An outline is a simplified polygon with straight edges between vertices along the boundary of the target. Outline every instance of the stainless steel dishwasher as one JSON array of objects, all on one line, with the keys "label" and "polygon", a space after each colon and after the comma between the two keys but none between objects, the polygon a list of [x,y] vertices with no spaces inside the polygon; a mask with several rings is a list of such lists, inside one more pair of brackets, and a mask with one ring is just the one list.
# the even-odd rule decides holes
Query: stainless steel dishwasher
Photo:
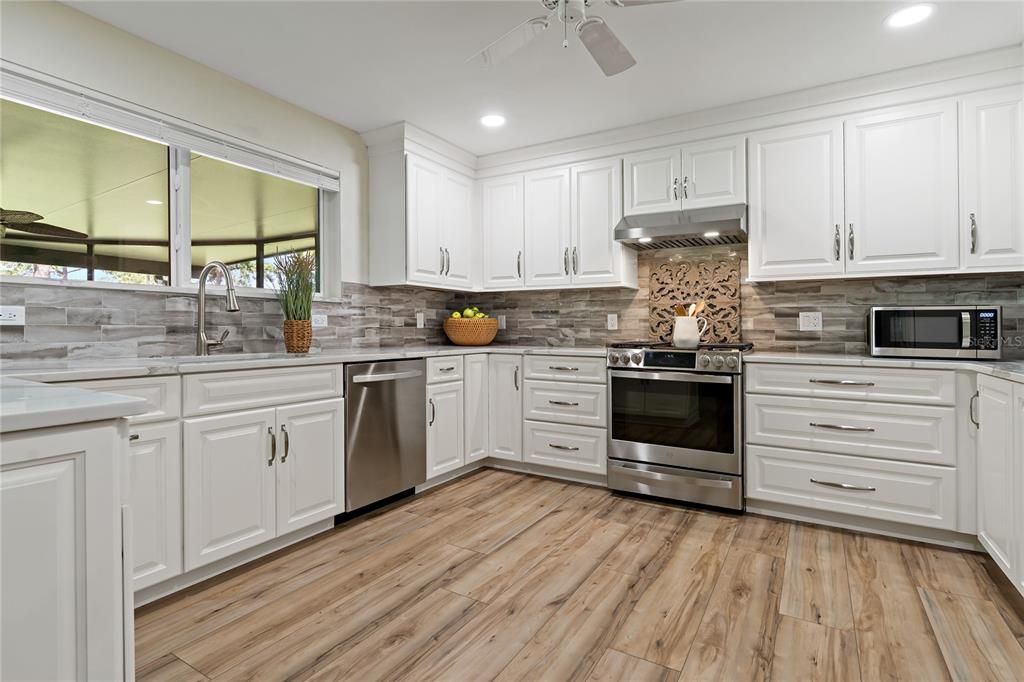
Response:
[{"label": "stainless steel dishwasher", "polygon": [[352,511],[414,487],[426,481],[426,430],[425,361],[419,359],[355,364],[345,366],[346,454],[346,511]]}]

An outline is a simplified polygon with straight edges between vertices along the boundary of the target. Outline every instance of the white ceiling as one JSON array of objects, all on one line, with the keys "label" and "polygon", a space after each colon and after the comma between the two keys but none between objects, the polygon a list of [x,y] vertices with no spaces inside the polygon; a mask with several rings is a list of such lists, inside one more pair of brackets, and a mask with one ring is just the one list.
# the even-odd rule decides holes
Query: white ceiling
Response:
[{"label": "white ceiling", "polygon": [[[623,9],[606,6],[598,0],[590,13],[602,15],[638,60],[636,68],[607,79],[570,33],[570,48],[563,51],[558,23],[525,49],[491,69],[465,64],[467,57],[521,21],[545,12],[534,0],[430,2],[324,2],[93,0],[68,3],[80,10],[342,124],[363,132],[405,119],[475,154],[489,153],[819,85],[1019,43],[1024,39],[1024,2],[939,2],[931,20],[897,32],[882,25],[886,16],[906,2],[682,2]],[[509,125],[499,130],[484,130],[477,121],[487,111],[506,114]]]}]

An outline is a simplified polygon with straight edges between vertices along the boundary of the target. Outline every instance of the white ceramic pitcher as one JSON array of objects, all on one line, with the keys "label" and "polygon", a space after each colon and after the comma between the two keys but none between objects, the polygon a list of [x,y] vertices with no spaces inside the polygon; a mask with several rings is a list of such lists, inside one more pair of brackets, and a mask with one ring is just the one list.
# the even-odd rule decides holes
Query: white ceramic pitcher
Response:
[{"label": "white ceramic pitcher", "polygon": [[701,337],[708,328],[708,323],[706,319],[693,317],[677,316],[675,319],[672,343],[674,347],[688,349],[694,349],[699,346]]}]

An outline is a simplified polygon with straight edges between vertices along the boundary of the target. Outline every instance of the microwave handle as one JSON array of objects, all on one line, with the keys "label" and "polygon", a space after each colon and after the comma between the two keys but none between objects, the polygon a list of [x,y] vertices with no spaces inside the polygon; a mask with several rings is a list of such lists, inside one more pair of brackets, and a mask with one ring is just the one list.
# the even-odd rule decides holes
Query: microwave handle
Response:
[{"label": "microwave handle", "polygon": [[962,340],[961,344],[962,348],[972,348],[972,316],[970,312],[963,311],[965,312],[961,312],[962,336]]}]

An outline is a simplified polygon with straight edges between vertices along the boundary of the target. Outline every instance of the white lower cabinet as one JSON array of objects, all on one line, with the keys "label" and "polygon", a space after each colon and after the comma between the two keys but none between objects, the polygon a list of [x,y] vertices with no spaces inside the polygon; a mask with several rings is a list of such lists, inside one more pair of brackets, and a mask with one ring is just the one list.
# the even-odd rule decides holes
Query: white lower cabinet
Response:
[{"label": "white lower cabinet", "polygon": [[1016,495],[1015,500],[1015,510],[1013,514],[1016,524],[1014,535],[1017,552],[1016,572],[1011,577],[1018,591],[1024,596],[1024,384],[1017,384],[1014,388],[1014,416],[1015,428],[1013,441],[1015,453],[1014,458],[1016,470],[1014,475]]},{"label": "white lower cabinet", "polygon": [[525,421],[524,426],[524,461],[557,468],[600,474],[606,473],[607,441],[606,429],[530,421]]},{"label": "white lower cabinet", "polygon": [[489,424],[490,456],[513,461],[523,461],[523,403],[522,394],[523,370],[523,355],[490,355],[489,360],[489,378],[490,388],[489,411]]},{"label": "white lower cabinet", "polygon": [[465,440],[465,463],[481,460],[489,455],[489,367],[487,354],[475,354],[465,356],[464,361]]},{"label": "white lower cabinet", "polygon": [[427,478],[429,479],[459,468],[465,463],[464,394],[463,383],[459,381],[431,385],[427,386],[427,443],[426,447],[427,469]]},{"label": "white lower cabinet", "polygon": [[136,590],[155,584],[180,574],[183,569],[182,542],[182,476],[181,424],[177,421],[135,426],[131,429],[132,437],[129,448],[125,497],[132,510],[133,583]]},{"label": "white lower cabinet", "polygon": [[343,402],[340,398],[276,408],[267,408],[184,420],[184,551],[186,571],[195,569],[342,511],[343,491]]},{"label": "white lower cabinet", "polygon": [[978,379],[977,419],[980,425],[978,432],[977,464],[978,506],[977,523],[979,540],[1007,576],[1014,577],[1019,571],[1017,537],[1021,532],[1017,527],[1023,523],[1015,514],[1022,491],[1016,487],[1015,474],[1020,465],[1020,451],[1014,440],[1014,384],[1007,380],[981,375]]}]

